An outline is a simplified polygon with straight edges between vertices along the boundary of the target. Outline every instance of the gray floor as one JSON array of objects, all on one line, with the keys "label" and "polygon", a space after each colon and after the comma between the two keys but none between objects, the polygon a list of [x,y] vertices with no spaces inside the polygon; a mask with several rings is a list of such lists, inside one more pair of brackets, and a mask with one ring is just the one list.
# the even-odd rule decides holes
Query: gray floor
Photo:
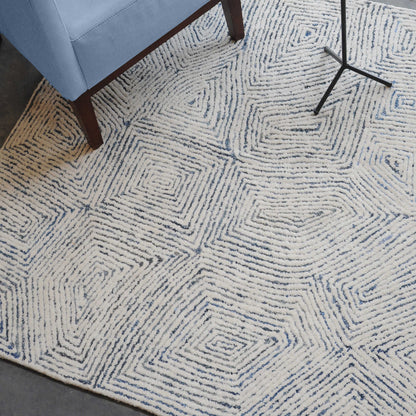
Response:
[{"label": "gray floor", "polygon": [[138,416],[149,415],[133,408],[85,391],[65,385],[6,361],[0,360],[0,416],[107,416]]},{"label": "gray floor", "polygon": [[0,146],[1,146],[24,109],[33,92],[34,88],[38,84],[42,77],[34,67],[3,37],[3,41],[0,46]]},{"label": "gray floor", "polygon": [[[0,360],[0,416],[113,416],[136,416],[145,415],[145,413],[78,389],[70,387],[42,376],[13,364]],[[1,146],[24,109],[34,89],[41,78],[40,74],[5,40],[0,47],[0,146]],[[381,2],[398,6],[416,9],[416,0],[380,0]]]}]

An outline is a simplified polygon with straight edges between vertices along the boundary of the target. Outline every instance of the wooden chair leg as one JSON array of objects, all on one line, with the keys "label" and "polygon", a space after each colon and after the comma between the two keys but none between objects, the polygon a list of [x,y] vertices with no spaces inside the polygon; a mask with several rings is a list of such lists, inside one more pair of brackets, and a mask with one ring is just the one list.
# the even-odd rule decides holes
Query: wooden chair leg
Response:
[{"label": "wooden chair leg", "polygon": [[92,149],[96,149],[101,146],[103,142],[100,130],[91,100],[91,95],[87,92],[82,95],[75,101],[70,101],[73,110],[86,136],[88,143]]},{"label": "wooden chair leg", "polygon": [[240,0],[221,0],[222,5],[224,13],[228,27],[230,35],[233,40],[237,41],[244,38],[244,27]]}]

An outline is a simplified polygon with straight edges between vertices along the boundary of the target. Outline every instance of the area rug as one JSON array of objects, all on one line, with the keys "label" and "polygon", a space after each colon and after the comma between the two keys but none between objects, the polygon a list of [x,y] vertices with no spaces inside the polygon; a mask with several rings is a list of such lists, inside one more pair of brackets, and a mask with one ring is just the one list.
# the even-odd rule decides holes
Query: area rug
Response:
[{"label": "area rug", "polygon": [[219,6],[132,68],[94,98],[105,143],[98,151],[90,151],[67,103],[44,80],[0,153],[0,356],[69,384],[79,386],[159,415],[412,415],[416,413],[416,192],[415,171],[416,139],[416,12],[360,1],[348,1],[349,45],[351,63],[394,82],[391,89],[353,73],[345,72],[318,117],[312,112],[339,66],[322,51],[325,44],[339,51],[339,1],[273,0],[244,0],[243,5],[247,36],[242,42],[230,43]]}]

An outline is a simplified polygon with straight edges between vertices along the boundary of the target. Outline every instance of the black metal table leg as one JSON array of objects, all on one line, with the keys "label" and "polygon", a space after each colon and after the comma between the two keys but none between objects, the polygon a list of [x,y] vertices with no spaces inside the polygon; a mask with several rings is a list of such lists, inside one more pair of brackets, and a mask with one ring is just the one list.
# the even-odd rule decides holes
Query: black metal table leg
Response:
[{"label": "black metal table leg", "polygon": [[392,87],[392,83],[384,80],[367,72],[348,64],[347,52],[347,48],[346,7],[346,0],[341,0],[341,24],[342,46],[342,58],[340,57],[328,47],[324,48],[325,52],[327,53],[338,62],[342,65],[341,66],[318,105],[313,112],[316,114],[318,114],[340,77],[345,69],[351,70],[359,74],[381,83],[388,87]]},{"label": "black metal table leg", "polygon": [[348,69],[353,71],[359,74],[367,77],[378,82],[383,84],[388,87],[392,87],[392,83],[388,81],[382,79],[367,72],[352,66],[348,65],[347,68]]},{"label": "black metal table leg", "polygon": [[328,47],[324,47],[324,51],[327,53],[332,57],[338,62],[341,64],[343,64],[342,58],[340,57],[333,51]]},{"label": "black metal table leg", "polygon": [[329,95],[345,69],[345,65],[342,65],[340,69],[338,71],[330,85],[316,108],[315,107],[314,113],[317,115],[324,104]]}]

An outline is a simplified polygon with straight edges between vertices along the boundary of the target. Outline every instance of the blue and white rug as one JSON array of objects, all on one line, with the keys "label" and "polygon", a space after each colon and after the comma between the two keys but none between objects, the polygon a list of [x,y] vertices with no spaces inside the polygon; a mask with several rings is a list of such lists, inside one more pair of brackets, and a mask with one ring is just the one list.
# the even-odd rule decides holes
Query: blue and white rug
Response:
[{"label": "blue and white rug", "polygon": [[118,79],[95,98],[106,145],[91,153],[68,105],[46,82],[42,82],[0,154],[0,356],[73,385],[77,385],[160,415],[398,415],[416,415],[416,12],[360,1],[348,1],[349,42],[351,63],[395,82],[391,90],[347,70],[317,117],[312,112],[339,66],[322,51],[325,44],[339,51],[339,5],[337,0],[244,0],[247,38],[234,44],[229,41],[220,5]]}]

